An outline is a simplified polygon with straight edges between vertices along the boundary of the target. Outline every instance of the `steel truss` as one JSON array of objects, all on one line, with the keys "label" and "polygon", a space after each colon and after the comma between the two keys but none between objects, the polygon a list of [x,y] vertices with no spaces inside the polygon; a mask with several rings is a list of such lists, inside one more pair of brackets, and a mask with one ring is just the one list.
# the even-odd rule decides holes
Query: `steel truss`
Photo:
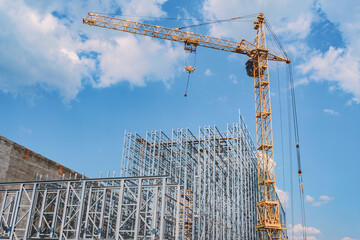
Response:
[{"label": "steel truss", "polygon": [[0,183],[0,239],[7,239],[122,239],[175,239],[175,235],[179,233],[179,222],[176,217],[180,214],[180,201],[181,194],[180,185],[171,183],[166,176],[150,177],[109,178],[29,182],[15,183]]},{"label": "steel truss", "polygon": [[194,134],[188,129],[181,129],[173,130],[170,138],[163,131],[155,131],[147,132],[144,138],[136,133],[125,133],[123,157],[122,176],[153,175],[169,175],[172,181],[181,184],[180,232],[176,239],[259,239],[256,230],[256,202],[258,198],[256,149],[241,116],[239,122],[227,126],[226,131],[220,131],[216,126],[199,128],[198,134]]}]

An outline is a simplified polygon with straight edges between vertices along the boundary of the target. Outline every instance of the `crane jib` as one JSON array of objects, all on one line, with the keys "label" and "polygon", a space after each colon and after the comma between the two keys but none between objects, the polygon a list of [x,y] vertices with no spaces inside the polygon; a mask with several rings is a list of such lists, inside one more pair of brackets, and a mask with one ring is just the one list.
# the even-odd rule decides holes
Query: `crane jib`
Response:
[{"label": "crane jib", "polygon": [[[89,13],[88,16],[83,19],[83,23],[88,25],[101,27],[121,31],[147,36],[184,43],[188,42],[195,46],[199,46],[211,48],[224,51],[243,54],[252,57],[252,52],[256,49],[256,45],[244,39],[240,42],[233,41],[189,32],[153,25],[141,23],[133,21],[110,17],[92,13]],[[288,59],[269,53],[269,60],[280,61],[285,61]]]}]

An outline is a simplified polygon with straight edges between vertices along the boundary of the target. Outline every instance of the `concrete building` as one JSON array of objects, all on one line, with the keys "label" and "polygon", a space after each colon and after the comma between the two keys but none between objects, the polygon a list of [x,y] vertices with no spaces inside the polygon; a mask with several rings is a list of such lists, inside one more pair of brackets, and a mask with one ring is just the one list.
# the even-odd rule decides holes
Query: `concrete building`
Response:
[{"label": "concrete building", "polygon": [[0,135],[0,182],[6,182],[33,181],[42,176],[42,180],[59,180],[63,178],[67,179],[76,177],[77,178],[82,178],[82,175],[74,171],[35,152],[4,137]]}]

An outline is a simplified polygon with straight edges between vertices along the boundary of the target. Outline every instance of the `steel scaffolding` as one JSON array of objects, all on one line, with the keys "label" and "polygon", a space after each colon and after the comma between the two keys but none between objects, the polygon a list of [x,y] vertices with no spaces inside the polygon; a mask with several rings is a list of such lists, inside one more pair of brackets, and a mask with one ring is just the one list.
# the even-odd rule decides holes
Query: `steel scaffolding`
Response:
[{"label": "steel scaffolding", "polygon": [[240,117],[238,122],[227,126],[226,131],[220,131],[216,126],[212,127],[208,126],[199,128],[197,135],[193,133],[188,129],[181,129],[173,130],[170,137],[161,131],[155,131],[147,132],[144,138],[136,133],[125,133],[123,157],[122,176],[137,176],[168,175],[173,182],[181,184],[180,232],[176,239],[259,239],[255,231],[256,221],[257,181],[256,150],[242,117]]},{"label": "steel scaffolding", "polygon": [[7,239],[132,239],[175,239],[175,235],[179,233],[179,223],[175,216],[179,216],[180,206],[180,185],[170,183],[166,176],[150,177],[115,178],[45,181],[14,183],[0,183],[0,239]]},{"label": "steel scaffolding", "polygon": [[[188,129],[173,130],[170,137],[161,131],[147,132],[144,138],[137,134],[125,133],[121,177],[48,181],[0,183],[0,239],[114,239],[118,240],[133,239],[174,239],[178,240],[201,239],[205,240],[216,239],[229,240],[242,239],[257,240],[256,228],[257,174],[256,150],[243,120],[240,116],[239,122],[227,126],[226,131],[220,131],[216,126],[199,128],[198,133],[194,134]],[[281,223],[285,226],[285,215],[280,203]]]}]

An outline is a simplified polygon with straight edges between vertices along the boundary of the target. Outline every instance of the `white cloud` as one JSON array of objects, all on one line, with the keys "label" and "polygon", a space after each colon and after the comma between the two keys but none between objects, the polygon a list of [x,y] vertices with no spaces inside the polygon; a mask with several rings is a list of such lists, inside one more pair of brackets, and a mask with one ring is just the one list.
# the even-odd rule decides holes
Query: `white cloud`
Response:
[{"label": "white cloud", "polygon": [[232,74],[229,75],[229,79],[233,84],[237,84],[238,82],[236,75]]},{"label": "white cloud", "polygon": [[121,1],[120,4],[122,5],[122,9],[123,15],[129,15],[140,16],[149,17],[147,16],[155,17],[159,17],[166,16],[166,12],[164,12],[161,8],[162,4],[163,4],[168,1],[166,0],[133,0],[129,1]]},{"label": "white cloud", "polygon": [[[326,14],[329,20],[335,23],[338,27],[346,44],[346,49],[333,49],[333,52],[338,51],[338,55],[334,65],[330,65],[329,68],[335,68],[336,74],[336,78],[339,82],[340,89],[353,95],[352,102],[360,104],[360,47],[360,38],[358,37],[360,33],[360,27],[358,23],[360,21],[360,17],[358,8],[354,7],[358,5],[358,0],[350,0],[343,3],[335,1],[329,1],[319,0],[319,3],[322,9]],[[346,9],[346,16],[340,12]],[[331,74],[334,70],[330,70]]]},{"label": "white cloud", "polygon": [[[292,226],[293,225],[289,225],[288,234],[290,237],[293,233],[294,235],[294,239],[291,238],[291,240],[298,240],[303,239],[303,233],[304,227],[300,224],[299,224]],[[314,240],[318,239],[313,235],[318,235],[322,232],[318,229],[314,227],[305,227],[306,232],[308,240]]]},{"label": "white cloud", "polygon": [[339,113],[331,109],[323,109],[324,113],[326,113],[332,115],[339,115]]},{"label": "white cloud", "polygon": [[311,196],[310,195],[306,195],[305,200],[307,202],[313,202],[314,200],[315,199]]},{"label": "white cloud", "polygon": [[329,201],[333,199],[333,198],[326,195],[321,195],[319,198],[320,200],[328,202]]},{"label": "white cloud", "polygon": [[313,19],[313,15],[309,12],[305,12],[307,13],[301,13],[299,17],[296,19],[288,22],[284,24],[277,27],[276,32],[277,34],[281,34],[288,38],[293,39],[303,39],[307,37],[310,32],[311,28],[311,24]]},{"label": "white cloud", "polygon": [[54,17],[49,13],[41,14],[35,10],[25,5],[23,1],[10,1],[6,4],[0,4],[0,19],[8,23],[2,25],[0,33],[2,60],[0,60],[0,67],[5,68],[0,77],[0,82],[2,90],[6,92],[21,92],[21,90],[36,86],[40,86],[49,91],[55,89],[65,98],[69,99],[74,98],[82,86],[81,79],[87,75],[85,67],[88,63],[87,59],[81,60],[76,57],[76,37],[63,25]]},{"label": "white cloud", "polygon": [[[297,64],[299,62],[303,62],[304,60],[304,56],[305,58],[307,57],[309,52],[311,52],[311,48],[307,45],[307,42],[302,39],[299,40],[292,38],[292,40],[284,42],[283,43],[285,49],[287,53],[290,57],[293,63]],[[286,33],[282,34],[285,35],[285,34]],[[287,37],[285,36],[284,36],[285,38]]]},{"label": "white cloud", "polygon": [[[310,0],[298,1],[279,0],[281,1],[273,0],[266,1],[260,0],[246,0],[242,1],[228,0],[205,0],[203,6],[203,13],[205,18],[210,19],[226,19],[238,16],[245,16],[251,14],[255,14],[255,16],[247,20],[243,24],[236,21],[218,24],[214,24],[210,26],[210,34],[213,36],[225,37],[232,38],[239,41],[244,38],[252,42],[255,37],[256,32],[254,30],[252,21],[256,16],[257,13],[263,12],[264,14],[270,21],[275,30],[279,28],[280,25],[282,30],[285,24],[290,29],[294,29],[297,35],[299,33],[299,29],[295,29],[297,25],[302,24],[307,21],[305,16],[311,15],[311,6],[314,2]],[[303,21],[300,19],[296,25],[295,22],[300,16],[303,16]]]},{"label": "white cloud", "polygon": [[302,74],[310,74],[310,79],[318,82],[323,81],[327,81],[335,83],[339,88],[348,93],[352,95],[352,100],[355,102],[360,104],[360,61],[359,57],[352,55],[351,50],[339,49],[335,49],[334,47],[330,47],[328,51],[325,54],[317,52],[305,63],[298,66],[298,68]]},{"label": "white cloud", "polygon": [[264,164],[259,164],[259,171],[262,172],[273,172],[276,165],[276,163],[273,158],[269,157],[270,156],[266,153],[262,153],[264,152],[258,150],[257,152],[256,150],[257,158],[261,160],[259,161],[266,163]]},{"label": "white cloud", "polygon": [[[7,23],[0,26],[1,53],[0,66],[4,69],[0,77],[0,84],[2,91],[18,94],[36,95],[39,87],[48,91],[57,91],[64,99],[73,100],[86,83],[92,83],[97,87],[105,87],[125,80],[134,85],[145,85],[147,81],[159,80],[167,84],[176,76],[179,52],[171,44],[164,46],[154,39],[144,40],[144,37],[129,37],[126,33],[90,27],[82,24],[80,19],[89,11],[110,12],[121,10],[123,15],[166,16],[167,14],[161,7],[167,0],[116,0],[102,1],[90,0],[85,2],[73,1],[46,1],[0,0],[0,20]],[[337,22],[348,46],[344,49],[330,48],[327,53],[312,52],[311,57],[307,55],[311,52],[303,41],[291,42],[289,52],[306,61],[299,69],[301,73],[311,75],[306,81],[298,82],[299,85],[312,81],[331,81],[331,89],[340,89],[352,95],[351,102],[360,103],[359,52],[360,38],[356,38],[360,29],[353,18],[360,21],[356,8],[352,7],[356,1],[350,0],[347,4],[320,0],[321,6],[331,21]],[[291,39],[303,38],[308,34],[310,23],[314,20],[311,12],[312,0],[299,1],[277,0],[263,1],[205,0],[203,4],[204,18],[221,19],[261,12],[270,20],[275,31],[284,37],[285,35]],[[251,22],[215,24],[211,25],[209,30],[211,35],[253,41],[255,34],[251,18]],[[90,56],[80,56],[80,51],[93,51],[98,53],[98,62]],[[118,71],[119,64],[131,67],[132,74]],[[64,15],[64,19],[59,19],[50,14],[53,10]],[[347,8],[348,15],[344,16],[337,10]],[[147,44],[158,49],[156,53],[150,49],[146,48]],[[79,36],[79,33],[87,35],[89,40],[85,40]],[[94,73],[98,73],[95,81],[91,79]],[[154,59],[161,59],[155,67]],[[134,56],[128,57],[130,51],[134,51]],[[131,47],[126,52],[124,45]],[[120,55],[128,58],[117,59]],[[99,42],[100,46],[90,45]],[[136,52],[140,49],[145,52]],[[160,68],[161,63],[166,65]]]},{"label": "white cloud", "polygon": [[[330,86],[330,90],[338,89],[350,94],[353,102],[360,104],[360,57],[360,38],[356,37],[360,34],[360,27],[358,23],[360,19],[356,5],[358,0],[349,0],[344,4],[338,1],[330,1],[320,0],[316,2],[329,20],[339,27],[341,33],[346,45],[343,50],[332,47],[324,54],[310,49],[307,43],[304,39],[309,35],[311,29],[311,25],[318,20],[314,14],[314,1],[309,0],[303,1],[289,1],[285,0],[281,1],[269,0],[270,1],[257,0],[253,1],[249,0],[242,1],[226,0],[205,0],[203,7],[204,17],[212,19],[225,19],[237,16],[243,16],[252,13],[263,12],[283,41],[289,41],[284,44],[294,63],[299,62],[303,62],[299,69],[301,74],[311,76],[307,79],[303,78],[304,81],[297,82],[297,85],[305,85],[310,81],[326,81],[338,87]],[[231,38],[238,41],[244,38],[252,42],[255,36],[251,22],[241,23],[234,21],[229,23],[214,24],[210,26],[210,34],[218,37]],[[267,46],[271,49],[271,43]],[[345,17],[343,12],[347,12]]]},{"label": "white cloud", "polygon": [[289,193],[282,190],[278,188],[277,187],[276,193],[277,191],[278,196],[283,207],[286,208],[288,207],[289,195]]},{"label": "white cloud", "polygon": [[[307,236],[306,239],[309,240],[316,240],[318,239],[314,236]],[[303,239],[301,236],[299,239],[303,240]]]},{"label": "white cloud", "polygon": [[160,80],[165,82],[174,77],[177,71],[177,64],[180,58],[179,57],[182,53],[181,48],[172,48],[172,44],[169,42],[161,43],[148,38],[137,38],[131,35],[127,35],[123,37],[115,37],[112,41],[105,42],[97,40],[89,40],[84,44],[87,51],[95,51],[101,53],[98,58],[99,62],[99,70],[102,74],[100,78],[95,85],[97,87],[107,87],[122,81],[128,81],[132,84],[138,86],[144,86],[146,81],[152,79],[157,81]]},{"label": "white cloud", "polygon": [[212,71],[210,69],[206,69],[204,73],[206,76],[210,76],[213,75]]},{"label": "white cloud", "polygon": [[218,101],[223,102],[225,102],[229,99],[225,96],[220,96],[219,98],[218,96]]},{"label": "white cloud", "polygon": [[[337,23],[340,30],[345,40],[348,44],[349,48],[354,52],[354,55],[358,55],[360,53],[360,49],[358,46],[360,45],[360,41],[359,37],[360,29],[358,22],[360,22],[360,16],[358,6],[358,0],[349,0],[344,2],[336,1],[319,0],[318,3],[319,5],[326,14],[328,19],[333,22]],[[348,14],[343,14],[345,12]]]},{"label": "white cloud", "polygon": [[345,237],[340,240],[358,240],[353,238],[348,237]]},{"label": "white cloud", "polygon": [[[107,87],[122,81],[127,81],[132,85],[143,86],[149,81],[162,81],[168,86],[178,71],[178,64],[182,53],[181,48],[174,48],[171,43],[143,37],[137,38],[130,34],[90,27],[82,24],[81,19],[91,9],[107,12],[120,7],[124,13],[135,15],[140,14],[146,16],[163,16],[167,14],[161,10],[161,6],[167,0],[148,0],[112,1],[102,4],[92,0],[83,4],[78,2],[25,2],[21,0],[8,1],[0,0],[0,20],[7,23],[0,26],[0,51],[2,55],[0,62],[1,71],[0,84],[2,91],[16,94],[27,95],[32,98],[39,93],[39,89],[58,92],[66,102],[75,99],[77,95],[86,84],[91,84],[95,87]],[[51,15],[55,11],[60,14],[67,13],[59,18]],[[90,53],[96,53],[97,57],[92,57]],[[88,35],[85,39],[79,34]],[[97,78],[92,79],[95,73]]]},{"label": "white cloud", "polygon": [[[330,47],[326,53],[314,52],[308,50],[306,54],[302,54],[305,63],[300,66],[303,74],[310,74],[310,80],[319,82],[320,81],[328,81],[331,85],[329,88],[330,92],[339,89],[351,95],[351,101],[360,105],[360,47],[360,39],[357,37],[360,33],[360,26],[357,24],[360,20],[360,16],[356,7],[353,7],[359,2],[356,0],[350,0],[345,3],[334,1],[319,0],[317,2],[317,7],[326,15],[327,19],[337,26],[346,45],[342,48]],[[341,13],[345,11],[347,12],[346,16]]]},{"label": "white cloud", "polygon": [[28,128],[21,126],[19,128],[19,134],[32,134],[32,132],[33,132],[31,128]]},{"label": "white cloud", "polygon": [[316,207],[321,206],[326,204],[335,198],[331,197],[330,197],[326,195],[322,195],[318,198],[320,199],[316,201],[315,200],[312,196],[308,195],[306,195],[305,200],[307,202],[312,203],[313,206],[318,206]]},{"label": "white cloud", "polygon": [[298,80],[294,83],[294,87],[300,86],[303,85],[307,85],[309,82],[310,81],[306,78],[302,78]]}]

